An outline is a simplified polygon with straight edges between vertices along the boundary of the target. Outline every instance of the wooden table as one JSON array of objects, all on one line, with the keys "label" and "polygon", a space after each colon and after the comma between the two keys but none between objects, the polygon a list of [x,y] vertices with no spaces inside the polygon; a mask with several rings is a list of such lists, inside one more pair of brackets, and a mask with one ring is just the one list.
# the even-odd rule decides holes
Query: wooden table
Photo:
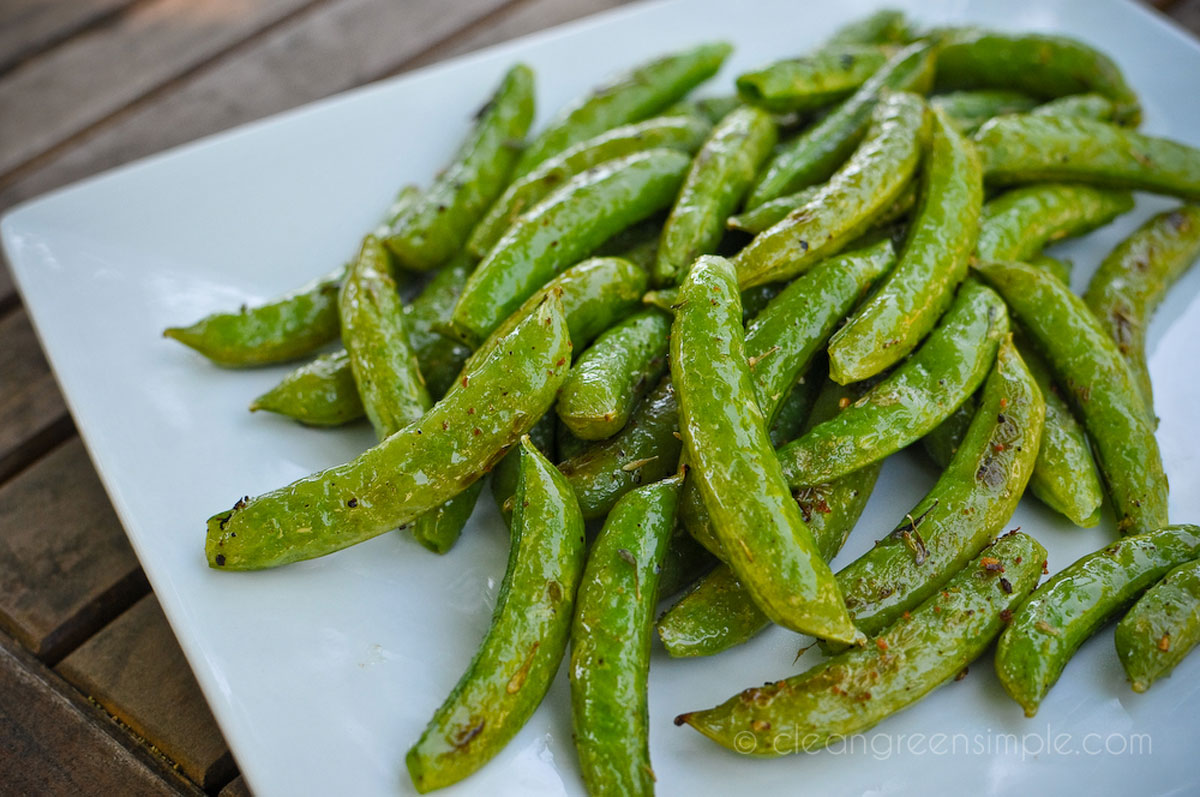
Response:
[{"label": "wooden table", "polygon": [[[0,790],[8,793],[245,794],[249,793],[170,631],[78,438],[5,268],[0,268],[0,603]],[[0,212],[29,197],[160,150],[359,85],[626,2],[623,0],[0,0]],[[1190,30],[1200,33],[1200,0],[1163,0],[1155,4]]]}]

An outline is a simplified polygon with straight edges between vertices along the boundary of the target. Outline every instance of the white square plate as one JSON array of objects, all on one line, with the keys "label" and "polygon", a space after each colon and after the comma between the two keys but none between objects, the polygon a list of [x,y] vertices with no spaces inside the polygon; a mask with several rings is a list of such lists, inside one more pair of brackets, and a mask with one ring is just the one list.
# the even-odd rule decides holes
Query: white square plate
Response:
[{"label": "white square plate", "polygon": [[[3,242],[28,308],[90,453],[192,667],[251,786],[261,795],[410,793],[402,755],[463,670],[487,624],[505,562],[506,535],[487,496],[457,549],[437,559],[397,532],[324,559],[263,573],[235,574],[209,571],[203,557],[204,519],[244,494],[256,494],[351,457],[373,441],[367,426],[320,432],[244,411],[248,400],[273,384],[287,368],[224,372],[159,334],[164,327],[281,292],[343,261],[403,182],[425,183],[450,153],[505,67],[520,58],[537,69],[541,116],[634,61],[702,40],[728,39],[738,50],[708,92],[728,91],[737,72],[807,49],[841,23],[872,10],[875,0],[823,4],[770,0],[732,5],[716,0],[671,0],[622,9],[358,90],[153,157],[26,204],[3,219]],[[986,655],[967,676],[879,727],[856,747],[771,761],[747,760],[670,723],[678,712],[713,705],[744,687],[797,672],[795,635],[774,628],[750,644],[712,659],[673,661],[656,649],[650,685],[653,759],[663,794],[723,794],[753,785],[760,792],[929,794],[957,791],[1004,794],[1086,789],[1149,794],[1200,789],[1194,750],[1200,719],[1200,655],[1141,697],[1126,686],[1107,630],[1086,645],[1032,721],[999,688]],[[1011,30],[1062,31],[1100,46],[1115,57],[1146,101],[1146,130],[1200,145],[1200,106],[1194,90],[1200,59],[1196,43],[1134,4],[1091,0],[991,1],[895,2],[927,25],[971,21]],[[1174,520],[1200,520],[1197,378],[1191,368],[1200,334],[1199,270],[1182,281],[1160,310],[1151,331],[1152,364]],[[566,680],[563,673],[526,729],[490,764],[450,794],[579,794],[583,790],[572,751]],[[892,528],[936,476],[917,456],[891,460],[840,562],[847,562]],[[1030,499],[1012,520],[1047,544],[1053,571],[1113,537],[1112,519],[1092,531],[1072,528]],[[1076,262],[1075,288],[1081,288],[1100,257],[1165,201],[1144,196],[1134,214],[1062,251]]]}]

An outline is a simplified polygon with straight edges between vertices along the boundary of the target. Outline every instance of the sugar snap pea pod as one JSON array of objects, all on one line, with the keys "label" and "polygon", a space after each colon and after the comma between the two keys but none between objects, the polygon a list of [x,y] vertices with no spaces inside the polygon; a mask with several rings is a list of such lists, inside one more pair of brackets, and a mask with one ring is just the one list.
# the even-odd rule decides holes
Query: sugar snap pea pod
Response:
[{"label": "sugar snap pea pod", "polygon": [[882,9],[871,14],[841,26],[828,38],[826,46],[846,44],[896,43],[904,43],[913,39],[913,33],[903,13],[892,9]]},{"label": "sugar snap pea pod", "polygon": [[991,118],[1004,114],[1026,112],[1033,110],[1037,105],[1037,100],[1022,92],[1000,89],[992,90],[967,90],[950,92],[931,97],[929,101],[932,108],[943,111],[962,135],[970,135]]},{"label": "sugar snap pea pod", "polygon": [[1053,275],[1063,283],[1069,285],[1073,266],[1072,262],[1048,256],[1043,253],[1039,253],[1026,259],[1028,263],[1044,270]]},{"label": "sugar snap pea pod", "polygon": [[511,544],[507,567],[489,629],[468,668],[404,758],[415,788],[423,793],[458,782],[483,766],[517,734],[543,699],[566,651],[575,604],[586,556],[584,525],[570,487],[527,437],[520,442],[520,471],[510,532]]},{"label": "sugar snap pea pod", "polygon": [[751,209],[770,200],[821,182],[831,177],[854,151],[870,125],[876,104],[885,90],[925,92],[932,80],[934,53],[927,44],[916,43],[897,53],[850,97],[841,103],[835,110],[791,141],[784,144],[767,164],[746,201],[746,208]]},{"label": "sugar snap pea pod", "polygon": [[699,254],[715,252],[725,228],[725,220],[743,199],[762,163],[770,153],[777,139],[776,126],[769,114],[760,109],[748,106],[736,109],[719,122],[692,162],[662,232],[653,275],[656,285],[674,285]]},{"label": "sugar snap pea pod", "polygon": [[892,53],[887,46],[864,44],[829,45],[805,56],[777,61],[764,68],[739,75],[735,81],[739,96],[747,103],[775,113],[817,110],[849,96],[885,64]]},{"label": "sugar snap pea pod", "polygon": [[1137,389],[1136,378],[1111,339],[1083,301],[1052,275],[1024,263],[992,261],[977,263],[977,272],[1002,295],[1013,313],[1050,365],[1058,385],[1062,388],[1090,436],[1096,458],[1113,504],[1121,533],[1141,533],[1167,524],[1167,481],[1149,413]]},{"label": "sugar snap pea pod", "polygon": [[671,116],[688,115],[700,118],[715,124],[743,103],[737,95],[724,95],[720,96],[687,99],[679,101],[662,112],[662,116]]},{"label": "sugar snap pea pod", "polygon": [[1114,635],[1117,653],[1134,691],[1143,693],[1159,678],[1168,676],[1200,640],[1200,560],[1194,560],[1175,568],[1142,596],[1117,625]]},{"label": "sugar snap pea pod", "polygon": [[609,160],[637,152],[658,148],[674,149],[691,154],[701,146],[711,130],[711,126],[706,120],[684,116],[664,117],[618,127],[581,142],[546,160],[508,186],[472,232],[467,247],[475,257],[482,259],[520,215],[531,208],[575,175]]},{"label": "sugar snap pea pod", "polygon": [[557,414],[575,436],[585,440],[601,440],[610,437],[624,427],[636,403],[656,384],[666,369],[666,357],[671,320],[670,316],[655,309],[647,309],[631,315],[601,335],[578,359],[561,391],[556,407]]},{"label": "sugar snap pea pod", "polygon": [[1076,650],[1109,619],[1117,614],[1174,567],[1200,556],[1200,526],[1177,525],[1123,538],[1098,551],[1086,555],[1049,578],[1014,614],[996,646],[995,671],[1007,693],[1022,706],[1027,716],[1032,717]]},{"label": "sugar snap pea pod", "polygon": [[912,704],[963,671],[968,664],[983,653],[1004,625],[1003,616],[1036,586],[1046,551],[1032,538],[1019,532],[1002,537],[959,573],[945,587],[880,636],[876,644],[845,651],[794,677],[746,690],[713,709],[685,713],[676,718],[676,724],[688,724],[721,745],[744,755],[771,756],[813,751],[866,730]]},{"label": "sugar snap pea pod", "polygon": [[563,269],[584,257],[615,233],[669,205],[675,197],[691,159],[678,151],[655,149],[615,159],[575,176],[518,220],[473,272],[460,296],[451,318],[452,331],[468,344],[477,345],[530,296]]},{"label": "sugar snap pea pod", "polygon": [[265,410],[283,415],[312,426],[338,426],[363,417],[365,413],[350,366],[348,353],[342,351],[321,355],[311,362],[289,373],[278,385],[255,399],[250,406],[251,411]]},{"label": "sugar snap pea pod", "polygon": [[[516,492],[521,464],[521,448],[515,447],[506,453],[491,471],[491,491],[496,505],[506,519],[511,519],[513,507],[512,500]],[[553,413],[547,412],[529,430],[528,435],[532,443],[543,456],[552,459],[556,450],[555,441],[556,422]]]},{"label": "sugar snap pea pod", "polygon": [[764,416],[755,400],[744,344],[739,293],[733,263],[715,256],[702,256],[693,266],[682,285],[671,337],[671,373],[679,398],[679,426],[690,468],[734,572],[742,579],[761,608],[773,620],[793,630],[851,643],[861,638],[848,619],[830,570],[820,555],[782,476],[767,434]]},{"label": "sugar snap pea pod", "polygon": [[[781,221],[790,213],[808,203],[821,190],[821,186],[811,186],[796,193],[776,198],[754,208],[728,218],[726,224],[728,228],[756,235]],[[887,225],[908,214],[917,203],[919,182],[913,181],[908,183],[892,205],[872,222],[872,228],[878,229]]]},{"label": "sugar snap pea pod", "polygon": [[936,81],[938,90],[984,88],[1015,89],[1039,98],[1048,99],[1091,92],[1100,94],[1115,102],[1118,120],[1124,123],[1137,124],[1141,111],[1138,98],[1115,63],[1103,53],[1081,42],[1066,37],[1042,34],[1014,34],[975,30],[965,30],[945,37],[938,47]]},{"label": "sugar snap pea pod", "polygon": [[515,326],[504,343],[470,367],[465,379],[424,416],[348,463],[324,470],[254,499],[245,499],[209,519],[206,552],[210,566],[230,570],[260,569],[321,556],[365,540],[415,519],[462,491],[483,475],[549,408],[569,368],[570,342],[560,297],[552,295]]},{"label": "sugar snap pea pod", "polygon": [[1104,225],[1133,208],[1133,198],[1130,192],[1075,184],[1045,183],[1014,188],[984,204],[976,255],[985,260],[1019,260],[1033,256],[1047,245],[1065,238],[1078,236]]},{"label": "sugar snap pea pod", "polygon": [[1106,122],[1112,121],[1117,112],[1117,108],[1113,101],[1102,95],[1095,93],[1086,93],[1066,96],[1044,103],[1029,111],[1032,115],[1063,117],[1082,117]]},{"label": "sugar snap pea pod", "polygon": [[1091,279],[1084,300],[1113,340],[1121,354],[1131,367],[1147,408],[1153,413],[1153,397],[1145,350],[1146,329],[1153,312],[1173,283],[1187,271],[1200,255],[1200,206],[1188,205],[1156,215],[1120,244],[1107,256]]},{"label": "sugar snap pea pod", "polygon": [[896,93],[888,96],[875,106],[870,129],[861,145],[844,165],[808,202],[753,239],[734,259],[742,288],[794,277],[839,250],[863,232],[898,198],[916,170],[929,128],[929,115],[924,101],[914,94]]},{"label": "sugar snap pea pod", "polygon": [[413,521],[412,530],[415,539],[424,547],[434,553],[445,554],[454,546],[471,516],[483,486],[483,480],[478,480],[465,490]]},{"label": "sugar snap pea pod", "polygon": [[998,118],[984,125],[975,137],[984,167],[985,179],[991,186],[1057,180],[1078,182],[1171,195],[1190,201],[1200,201],[1200,149],[1166,139],[1149,136],[1104,122],[1078,117],[1055,117],[1024,114]]},{"label": "sugar snap pea pod", "polygon": [[983,194],[981,165],[972,145],[960,135],[943,112],[934,111],[929,150],[922,168],[921,196],[897,263],[881,284],[829,342],[830,376],[840,383],[858,382],[885,370],[907,356],[929,332],[953,300],[955,288],[967,274],[969,258],[976,245]]},{"label": "sugar snap pea pod", "polygon": [[653,621],[661,566],[675,525],[676,504],[682,477],[678,475],[627,493],[614,507],[590,550],[580,585],[571,630],[571,650],[569,671],[574,738],[585,786],[592,794],[652,795],[655,781],[649,754],[647,688]]},{"label": "sugar snap pea pod", "polygon": [[421,197],[421,190],[418,186],[409,184],[399,190],[382,219],[371,234],[382,240],[386,238],[392,227]]},{"label": "sugar snap pea pod", "polygon": [[451,161],[412,207],[395,220],[386,242],[401,268],[417,271],[427,271],[440,267],[464,246],[472,229],[507,185],[520,154],[515,142],[522,142],[530,128],[534,112],[534,80],[532,70],[519,63],[509,70],[496,93],[481,110],[473,129]]},{"label": "sugar snap pea pod", "polygon": [[838,416],[818,426],[777,452],[790,486],[797,488],[822,484],[880,460],[924,436],[944,420],[982,384],[991,368],[997,347],[1010,327],[1003,302],[993,291],[972,280],[967,280],[937,327],[909,359]]},{"label": "sugar snap pea pod", "polygon": [[694,87],[714,76],[733,48],[727,43],[707,43],[642,64],[567,106],[557,115],[523,152],[515,171],[516,178],[526,174],[539,164],[571,146],[612,128],[652,117],[688,94]]}]

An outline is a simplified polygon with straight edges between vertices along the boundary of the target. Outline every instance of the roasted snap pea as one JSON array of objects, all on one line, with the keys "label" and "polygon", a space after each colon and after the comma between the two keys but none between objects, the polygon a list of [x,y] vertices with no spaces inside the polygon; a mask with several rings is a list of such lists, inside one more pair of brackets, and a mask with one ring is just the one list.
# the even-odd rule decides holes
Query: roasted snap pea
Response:
[{"label": "roasted snap pea", "polygon": [[943,111],[962,135],[971,135],[990,119],[1004,114],[1026,112],[1033,110],[1037,105],[1037,100],[1022,92],[999,89],[992,90],[967,90],[950,92],[931,97],[929,101],[932,108]]},{"label": "roasted snap pea", "polygon": [[678,492],[683,477],[676,476],[629,492],[616,504],[591,548],[580,584],[571,632],[571,651],[569,671],[574,738],[585,786],[591,794],[653,795],[655,778],[649,755],[647,686],[655,606],[658,590],[659,574],[674,527]]},{"label": "roasted snap pea", "polygon": [[1026,258],[1025,262],[1042,269],[1053,275],[1065,284],[1069,285],[1073,268],[1073,262],[1049,256],[1042,253]]},{"label": "roasted snap pea", "polygon": [[887,46],[864,44],[829,45],[809,55],[777,61],[764,68],[739,75],[735,81],[739,96],[747,103],[775,113],[817,110],[849,96],[885,64],[892,53]]},{"label": "roasted snap pea", "polygon": [[1106,257],[1090,281],[1084,300],[1103,326],[1132,370],[1147,408],[1153,413],[1153,395],[1145,351],[1146,329],[1154,311],[1172,285],[1190,268],[1200,255],[1200,206],[1188,205],[1156,215],[1120,244]]},{"label": "roasted snap pea", "polygon": [[831,572],[821,557],[783,478],[771,447],[764,416],[755,400],[744,345],[740,301],[734,267],[729,261],[713,256],[702,256],[693,266],[682,285],[671,337],[671,374],[679,399],[679,425],[691,478],[695,478],[719,538],[723,541],[730,564],[769,618],[793,630],[853,644],[860,638],[847,616]]},{"label": "roasted snap pea", "polygon": [[1189,201],[1200,201],[1200,149],[1178,142],[1146,135],[1108,123],[1080,117],[1058,117],[1018,114],[995,119],[983,126],[975,137],[984,168],[985,179],[991,186],[1055,180],[1083,182],[1121,189],[1139,190],[1176,196]]},{"label": "roasted snap pea", "polygon": [[1102,95],[1095,93],[1086,93],[1065,96],[1045,103],[1029,111],[1032,115],[1062,117],[1082,117],[1106,122],[1112,121],[1118,111],[1113,101]]},{"label": "roasted snap pea", "polygon": [[1119,122],[1137,125],[1141,112],[1138,98],[1115,63],[1106,55],[1079,41],[1061,36],[1041,34],[1014,34],[975,30],[963,30],[946,36],[940,43],[937,54],[937,86],[939,90],[986,88],[1015,89],[1039,98],[1049,99],[1088,92],[1101,94],[1115,103]]},{"label": "roasted snap pea", "polygon": [[698,255],[715,252],[725,228],[725,220],[743,199],[762,163],[770,153],[777,139],[776,126],[770,115],[762,110],[748,106],[736,109],[719,122],[692,162],[662,232],[653,275],[655,284],[664,286],[675,285]]},{"label": "roasted snap pea", "polygon": [[984,205],[977,247],[977,257],[986,260],[1022,260],[1033,256],[1046,246],[1062,239],[1081,235],[1106,224],[1133,208],[1133,198],[1130,192],[1075,184],[1043,183],[1010,189]]},{"label": "roasted snap pea", "polygon": [[1135,692],[1144,692],[1159,678],[1168,676],[1200,640],[1200,560],[1194,560],[1172,569],[1160,582],[1145,593],[1116,626],[1115,641],[1118,656]]},{"label": "roasted snap pea", "polygon": [[819,183],[834,175],[855,150],[876,114],[875,108],[885,90],[926,92],[932,80],[934,53],[927,44],[916,43],[897,53],[853,94],[827,116],[792,140],[783,144],[767,164],[746,201],[746,209],[751,209],[771,200]]},{"label": "roasted snap pea", "polygon": [[656,309],[647,309],[630,316],[605,332],[579,357],[561,391],[556,406],[557,415],[576,437],[586,440],[601,440],[611,437],[624,427],[636,403],[655,385],[666,370],[666,358],[671,321],[670,316]]},{"label": "roasted snap pea", "polygon": [[469,367],[462,382],[420,419],[346,464],[336,466],[254,499],[244,499],[209,520],[206,552],[210,566],[230,570],[261,569],[329,554],[409,522],[461,492],[485,473],[549,408],[569,369],[570,341],[560,297],[552,295],[512,329],[502,344]]},{"label": "roasted snap pea", "polygon": [[463,529],[473,513],[483,485],[483,480],[479,480],[441,505],[431,510],[413,521],[411,528],[415,539],[425,548],[435,553],[445,554],[452,548],[461,535]]},{"label": "roasted snap pea", "polygon": [[1053,370],[1054,375],[1088,432],[1118,520],[1118,528],[1123,534],[1138,533],[1165,526],[1167,522],[1167,481],[1149,413],[1137,389],[1136,378],[1103,327],[1081,299],[1055,277],[1025,263],[993,261],[976,263],[977,272],[1003,296],[1009,307]]},{"label": "roasted snap pea", "polygon": [[526,174],[539,164],[571,146],[612,128],[652,117],[686,95],[697,85],[714,76],[733,48],[727,43],[708,43],[645,63],[599,87],[562,110],[522,153],[515,171],[516,178]]},{"label": "roasted snap pea", "polygon": [[902,12],[892,9],[883,9],[845,24],[836,30],[830,37],[825,46],[830,46],[846,44],[903,43],[910,41],[914,36],[906,18]]},{"label": "roasted snap pea", "polygon": [[894,92],[875,105],[870,128],[861,145],[844,165],[807,203],[788,214],[784,219],[754,238],[734,259],[742,288],[794,277],[839,250],[867,229],[877,217],[896,201],[916,170],[929,128],[929,115],[924,101],[917,95]]},{"label": "roasted snap pea", "polygon": [[[728,218],[726,225],[729,229],[737,230],[755,235],[771,227],[783,219],[794,210],[808,203],[821,190],[821,186],[812,186],[799,192],[774,199],[754,208]],[[919,183],[911,180],[890,207],[884,210],[872,223],[872,229],[880,229],[907,215],[917,203]]]},{"label": "roasted snap pea", "polygon": [[510,533],[511,547],[491,626],[466,671],[434,715],[421,736],[406,755],[405,762],[414,786],[423,793],[455,783],[479,769],[501,750],[524,725],[547,693],[566,650],[575,603],[586,556],[584,525],[571,489],[526,436],[520,443],[521,463]]},{"label": "roasted snap pea", "polygon": [[907,707],[964,671],[968,664],[983,653],[1004,625],[1004,616],[1037,585],[1046,551],[1034,539],[1019,532],[1002,537],[950,580],[946,586],[881,635],[873,645],[842,652],[800,675],[746,690],[713,709],[680,714],[675,724],[687,724],[722,745],[743,755],[774,756],[818,750],[835,741],[848,739]]},{"label": "roasted snap pea", "polygon": [[1010,328],[1003,301],[993,291],[971,279],[963,283],[951,307],[922,345],[907,361],[838,416],[818,426],[777,452],[790,486],[797,488],[822,484],[880,460],[924,436],[943,421],[981,385],[991,369],[997,347]]},{"label": "roasted snap pea", "polygon": [[741,99],[735,95],[720,96],[697,98],[681,100],[663,111],[663,116],[674,115],[690,115],[709,122],[715,124],[742,104]]},{"label": "roasted snap pea", "polygon": [[615,233],[669,205],[675,197],[691,159],[678,151],[655,149],[618,158],[581,173],[521,217],[472,273],[451,316],[451,331],[470,345],[477,345],[530,296],[563,269],[584,257]]},{"label": "roasted snap pea", "polygon": [[249,407],[251,411],[263,410],[280,414],[311,426],[338,426],[363,417],[365,413],[350,366],[349,355],[343,351],[320,355],[311,362],[291,372],[277,385],[254,400]]},{"label": "roasted snap pea", "polygon": [[1050,578],[1013,615],[996,648],[995,671],[1007,693],[1022,706],[1027,716],[1032,717],[1078,647],[1115,614],[1120,612],[1171,569],[1200,555],[1200,526],[1180,525],[1126,537],[1076,561]]},{"label": "roasted snap pea", "polygon": [[969,258],[976,245],[983,197],[982,174],[979,160],[972,144],[961,136],[942,111],[934,111],[929,149],[922,166],[920,198],[897,264],[870,297],[829,341],[830,377],[841,383],[857,382],[884,371],[908,355],[928,333],[953,300],[955,288],[967,274]]},{"label": "roasted snap pea", "polygon": [[609,160],[642,151],[659,148],[672,149],[691,154],[699,148],[713,128],[707,121],[693,117],[669,117],[663,116],[632,124],[620,126],[577,144],[546,160],[510,185],[493,205],[471,234],[467,247],[475,257],[482,259],[519,217],[575,175]]}]

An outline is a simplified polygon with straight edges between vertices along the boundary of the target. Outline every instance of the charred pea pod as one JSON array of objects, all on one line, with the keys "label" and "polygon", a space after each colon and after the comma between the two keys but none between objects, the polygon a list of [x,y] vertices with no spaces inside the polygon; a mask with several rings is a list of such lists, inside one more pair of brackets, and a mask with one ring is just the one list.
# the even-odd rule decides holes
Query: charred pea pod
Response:
[{"label": "charred pea pod", "polygon": [[977,270],[1003,297],[1053,371],[1054,375],[1088,432],[1123,534],[1138,533],[1162,527],[1167,524],[1167,481],[1149,413],[1142,400],[1132,371],[1103,327],[1080,298],[1053,276],[1026,264],[1014,262],[982,262],[975,265]]},{"label": "charred pea pod", "polygon": [[592,794],[652,795],[655,789],[649,754],[647,687],[654,615],[661,567],[672,535],[681,476],[676,476],[629,492],[616,504],[591,548],[580,584],[571,632],[570,681],[574,738],[585,786]]},{"label": "charred pea pod", "polygon": [[1027,258],[1025,262],[1047,271],[1065,284],[1070,284],[1074,264],[1070,261],[1064,260],[1039,253]]},{"label": "charred pea pod", "polygon": [[900,44],[912,40],[914,34],[902,12],[891,9],[883,9],[843,25],[832,34],[826,43],[826,47],[849,44],[878,44],[893,43]]},{"label": "charred pea pod", "polygon": [[1080,645],[1107,622],[1173,568],[1200,555],[1200,527],[1181,525],[1129,536],[1084,557],[1055,574],[1022,605],[1000,637],[995,653],[995,671],[1006,691],[1032,717]]},{"label": "charred pea pod", "polygon": [[706,120],[711,124],[715,124],[743,103],[736,95],[695,98],[682,100],[672,105],[662,112],[662,116],[693,116],[702,120]]},{"label": "charred pea pod", "polygon": [[967,90],[950,92],[931,97],[929,101],[932,109],[943,111],[962,135],[970,135],[992,118],[1005,114],[1027,112],[1037,107],[1037,100],[1022,92],[1000,89],[991,90]]},{"label": "charred pea pod", "polygon": [[675,719],[677,725],[687,724],[725,747],[742,754],[772,756],[814,751],[867,730],[887,717],[901,711],[961,673],[969,663],[981,655],[1004,626],[1004,618],[1037,584],[1046,550],[1032,538],[1018,532],[1001,538],[953,577],[947,585],[878,637],[875,644],[842,652],[800,675],[746,690],[713,709],[685,713]]},{"label": "charred pea pod", "polygon": [[[754,208],[728,218],[726,225],[729,229],[737,230],[755,235],[768,229],[782,220],[790,213],[811,201],[821,189],[821,186],[812,186],[799,192],[774,199]],[[916,204],[918,195],[918,182],[910,181],[890,207],[884,210],[872,223],[871,229],[880,229],[907,215]]]},{"label": "charred pea pod", "polygon": [[552,295],[512,329],[504,343],[470,366],[463,381],[421,418],[348,463],[324,470],[254,499],[241,499],[232,509],[217,514],[208,521],[206,552],[210,566],[228,570],[262,569],[329,554],[404,524],[445,502],[480,478],[549,408],[570,367],[570,340],[560,297]]},{"label": "charred pea pod", "polygon": [[809,55],[777,61],[764,68],[739,75],[736,81],[739,96],[747,103],[774,113],[783,113],[816,110],[843,99],[853,93],[888,61],[893,50],[885,46],[865,44],[829,45]]},{"label": "charred pea pod", "polygon": [[1044,183],[1012,189],[985,204],[977,246],[977,255],[984,260],[1019,260],[1033,256],[1046,246],[1066,238],[1078,236],[1104,225],[1133,208],[1133,198],[1130,192],[1076,184]]},{"label": "charred pea pod", "polygon": [[547,692],[566,650],[576,598],[586,556],[584,525],[571,489],[526,437],[520,442],[521,462],[512,522],[510,554],[490,627],[470,665],[404,759],[415,788],[423,793],[455,783],[475,772],[499,752],[525,724]]},{"label": "charred pea pod", "polygon": [[1143,693],[1159,678],[1168,676],[1200,640],[1200,560],[1194,560],[1172,569],[1162,580],[1143,595],[1117,625],[1115,635],[1117,653],[1134,691]]},{"label": "charred pea pod", "polygon": [[337,426],[362,418],[365,413],[350,366],[349,355],[343,350],[319,356],[309,363],[291,372],[277,385],[254,400],[249,407],[251,411],[263,410],[280,414],[310,426]]}]

